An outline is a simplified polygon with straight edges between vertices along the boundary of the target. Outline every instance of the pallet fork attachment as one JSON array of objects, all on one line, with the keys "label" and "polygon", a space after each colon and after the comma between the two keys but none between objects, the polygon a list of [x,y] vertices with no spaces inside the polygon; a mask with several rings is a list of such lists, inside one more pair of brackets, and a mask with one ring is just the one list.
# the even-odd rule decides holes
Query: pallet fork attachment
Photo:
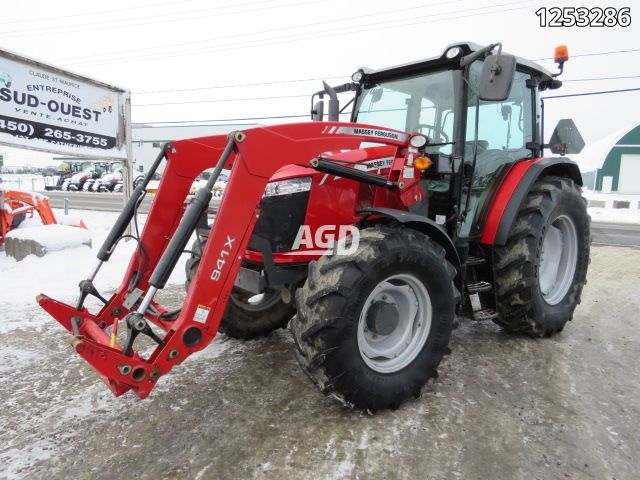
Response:
[{"label": "pallet fork attachment", "polygon": [[[140,398],[146,398],[160,377],[193,353],[206,347],[216,335],[254,226],[259,218],[258,206],[270,177],[279,169],[290,164],[312,166],[310,161],[327,151],[359,149],[361,142],[374,140],[364,125],[332,122],[315,122],[252,129],[223,136],[215,136],[167,143],[141,186],[137,187],[98,254],[97,262],[87,278],[80,283],[80,301],[73,307],[41,294],[37,298],[38,304],[73,335],[71,342],[76,351],[91,364],[117,397],[131,390]],[[178,316],[164,315],[168,311],[154,300],[155,294],[164,287],[211,197],[211,188],[223,168],[232,168],[228,184],[204,251],[200,265]],[[97,314],[90,313],[83,303],[87,295],[97,295],[93,282],[103,262],[108,261],[118,240],[133,217],[146,185],[165,158],[166,166],[137,248],[120,285]],[[195,177],[213,164],[215,168],[207,184],[196,193],[194,200],[183,213],[183,204]],[[407,145],[407,134],[384,129],[385,136],[375,138],[376,142],[394,146],[399,157],[399,148]],[[134,348],[138,335],[148,335],[158,345],[146,358]],[[120,320],[124,320],[128,335],[123,346],[111,340]],[[403,165],[402,158],[397,158],[389,179],[396,182]],[[380,132],[380,127],[370,127],[369,132]]]}]

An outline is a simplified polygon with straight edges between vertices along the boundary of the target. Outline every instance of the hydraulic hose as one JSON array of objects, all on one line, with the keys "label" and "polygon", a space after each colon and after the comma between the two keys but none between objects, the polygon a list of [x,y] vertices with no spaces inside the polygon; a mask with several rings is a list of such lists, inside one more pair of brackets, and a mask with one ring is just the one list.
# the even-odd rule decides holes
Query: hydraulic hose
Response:
[{"label": "hydraulic hose", "polygon": [[320,157],[311,161],[312,167],[317,171],[334,175],[385,188],[399,188],[399,183],[392,181],[381,175],[374,174],[351,167],[345,166]]},{"label": "hydraulic hose", "polygon": [[163,151],[159,154],[141,183],[133,190],[132,194],[98,252],[97,257],[102,263],[108,261],[113,251],[113,248],[117,241],[123,234],[134,215],[139,201],[146,191],[146,187],[156,171],[162,160],[164,159],[166,153],[173,147],[169,144],[165,144]]}]

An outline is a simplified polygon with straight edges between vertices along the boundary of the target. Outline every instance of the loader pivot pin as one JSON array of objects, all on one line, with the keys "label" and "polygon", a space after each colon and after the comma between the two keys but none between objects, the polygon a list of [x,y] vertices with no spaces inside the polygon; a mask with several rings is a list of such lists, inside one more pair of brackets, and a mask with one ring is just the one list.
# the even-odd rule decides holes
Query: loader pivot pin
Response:
[{"label": "loader pivot pin", "polygon": [[71,319],[72,332],[74,337],[80,337],[80,334],[79,327],[82,322],[82,317],[78,316],[72,316]]},{"label": "loader pivot pin", "polygon": [[92,280],[86,279],[79,282],[80,293],[80,297],[78,301],[77,309],[80,310],[82,307],[87,296],[92,295],[98,299],[106,305],[108,302],[98,291],[93,284]]},{"label": "loader pivot pin", "polygon": [[133,344],[136,338],[140,334],[145,334],[153,340],[160,346],[164,346],[165,344],[162,339],[158,337],[141,314],[137,312],[132,312],[127,315],[125,320],[127,327],[127,337],[123,351],[123,355],[130,356],[133,354]]}]

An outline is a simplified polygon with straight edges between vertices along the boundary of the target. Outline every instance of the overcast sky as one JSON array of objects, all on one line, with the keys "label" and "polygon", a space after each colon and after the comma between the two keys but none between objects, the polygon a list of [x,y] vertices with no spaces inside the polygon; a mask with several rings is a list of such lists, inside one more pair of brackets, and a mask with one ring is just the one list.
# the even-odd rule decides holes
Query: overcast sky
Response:
[{"label": "overcast sky", "polygon": [[[309,95],[322,87],[319,80],[268,84],[288,80],[328,78],[333,84],[345,81],[360,65],[376,68],[439,55],[447,44],[467,40],[483,44],[501,41],[508,52],[532,59],[552,58],[554,46],[566,43],[573,58],[565,65],[564,86],[553,95],[638,87],[640,83],[640,9],[632,2],[561,1],[553,2],[502,0],[417,1],[413,0],[378,1],[300,0],[224,0],[217,2],[202,0],[113,0],[109,2],[21,0],[4,9],[0,22],[0,47],[85,75],[132,90],[133,122],[215,120],[276,115],[304,115],[309,111]],[[640,92],[552,100],[547,103],[547,137],[559,118],[573,117],[588,143],[633,123],[640,123]],[[628,28],[541,28],[535,12],[542,6],[631,7],[632,22]],[[47,164],[46,158],[32,152],[7,155],[9,163]],[[639,76],[632,79],[568,82],[572,80],[624,76]],[[266,83],[249,87],[209,88],[249,83]],[[582,55],[623,50],[637,51],[594,56]],[[539,63],[554,71],[553,61],[540,59]],[[296,97],[255,100],[246,98],[294,96]],[[274,123],[278,120],[256,120],[260,123]],[[185,103],[206,100],[210,103]],[[165,93],[145,93],[170,90]]]}]

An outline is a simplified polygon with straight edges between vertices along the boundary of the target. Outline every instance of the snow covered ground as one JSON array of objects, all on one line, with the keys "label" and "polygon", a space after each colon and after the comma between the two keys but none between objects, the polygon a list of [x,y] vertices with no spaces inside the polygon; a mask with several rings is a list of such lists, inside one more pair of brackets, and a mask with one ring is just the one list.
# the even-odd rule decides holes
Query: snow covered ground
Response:
[{"label": "snow covered ground", "polygon": [[47,252],[66,249],[84,244],[91,245],[91,235],[87,230],[69,225],[55,224],[45,225],[33,226],[29,228],[17,228],[9,232],[6,236],[7,241],[11,238],[21,240],[33,240],[45,248]]},{"label": "snow covered ground", "polygon": [[[64,330],[35,304],[35,296],[42,292],[69,303],[76,298],[78,281],[86,276],[95,260],[95,254],[119,213],[72,210],[69,214],[83,219],[93,237],[93,248],[79,247],[50,253],[41,258],[30,256],[19,263],[0,252],[0,304],[3,308],[0,339],[0,479],[40,478],[61,479],[166,478],[306,478],[313,480],[344,478],[425,478],[473,478],[481,470],[486,478],[528,478],[544,472],[544,478],[581,478],[587,471],[592,478],[631,478],[640,466],[631,453],[640,447],[634,426],[638,424],[634,400],[639,396],[636,370],[628,366],[639,337],[633,321],[639,302],[637,291],[628,287],[638,275],[639,251],[609,247],[594,247],[589,283],[574,321],[557,337],[541,341],[501,333],[496,325],[464,322],[453,334],[452,355],[444,358],[440,379],[424,388],[423,397],[406,403],[399,410],[379,412],[374,418],[348,411],[321,395],[298,368],[289,332],[281,331],[255,342],[242,343],[220,334],[211,346],[193,356],[161,380],[153,395],[142,403],[131,394],[116,399],[81,358],[68,347]],[[97,277],[96,285],[105,295],[119,285],[136,243],[122,243]],[[169,308],[178,308],[183,299],[184,255],[158,300]],[[63,210],[54,210],[58,220],[64,220]],[[594,379],[594,368],[605,372]],[[621,392],[614,399],[609,392]]]},{"label": "snow covered ground", "polygon": [[588,190],[583,190],[583,196],[591,201],[596,201],[605,202],[605,206],[608,208],[613,208],[614,202],[629,202],[629,208],[637,210],[640,209],[640,194],[625,194],[614,192],[604,193],[606,192],[599,192]]},{"label": "snow covered ground", "polygon": [[[590,201],[590,205],[605,203],[603,207],[590,206],[588,210],[593,223],[625,223],[640,224],[640,195],[628,195],[616,193],[604,193],[585,190],[582,195]],[[614,208],[614,202],[629,202],[629,208]]]},{"label": "snow covered ground", "polygon": [[[640,250],[611,247],[594,247],[588,282],[576,315],[560,335],[545,340],[504,333],[490,322],[462,322],[452,335],[451,352],[439,366],[440,378],[424,387],[421,398],[408,401],[395,411],[380,411],[374,417],[350,411],[321,394],[298,367],[290,334],[282,330],[256,341],[243,343],[220,334],[210,346],[187,360],[162,379],[150,397],[142,402],[130,393],[116,399],[85,362],[66,342],[67,333],[31,301],[18,311],[3,312],[2,323],[11,322],[15,329],[0,336],[0,479],[96,480],[173,478],[178,479],[296,479],[315,480],[360,479],[421,479],[638,478],[640,439],[637,434],[640,373],[634,363],[640,338],[636,323],[640,295],[633,285],[639,274]],[[182,286],[170,285],[158,295],[162,305],[177,309],[185,296]],[[62,264],[58,273],[61,281],[82,272]],[[87,218],[88,225],[107,224]],[[20,313],[20,325],[12,317]]]},{"label": "snow covered ground", "polygon": [[588,212],[591,217],[592,223],[615,223],[636,224],[640,224],[640,210],[626,209],[617,209],[607,208],[589,207]]},{"label": "snow covered ground", "polygon": [[[42,258],[31,255],[19,262],[0,251],[0,302],[6,314],[5,319],[0,324],[0,333],[20,327],[24,327],[24,315],[20,314],[26,309],[36,308],[35,298],[40,292],[66,302],[73,302],[77,295],[79,281],[87,276],[95,261],[97,252],[118,216],[118,212],[98,212],[82,210],[70,210],[69,215],[82,218],[92,236],[92,247],[85,246],[50,252]],[[95,281],[98,290],[107,293],[113,291],[121,282],[130,258],[134,251],[136,245],[134,241],[125,242],[121,241],[108,263],[104,264]],[[185,279],[184,274],[184,263],[187,255],[183,255],[168,283],[183,283]],[[64,220],[64,210],[53,209],[58,221]],[[141,229],[146,219],[146,215],[139,215],[139,223]],[[51,321],[43,316],[37,316],[43,321]]]},{"label": "snow covered ground", "polygon": [[39,174],[8,174],[0,174],[0,178],[2,181],[0,184],[0,188],[6,189],[28,191],[43,191],[47,185],[56,185],[58,178],[57,176],[53,176],[45,177]]}]

